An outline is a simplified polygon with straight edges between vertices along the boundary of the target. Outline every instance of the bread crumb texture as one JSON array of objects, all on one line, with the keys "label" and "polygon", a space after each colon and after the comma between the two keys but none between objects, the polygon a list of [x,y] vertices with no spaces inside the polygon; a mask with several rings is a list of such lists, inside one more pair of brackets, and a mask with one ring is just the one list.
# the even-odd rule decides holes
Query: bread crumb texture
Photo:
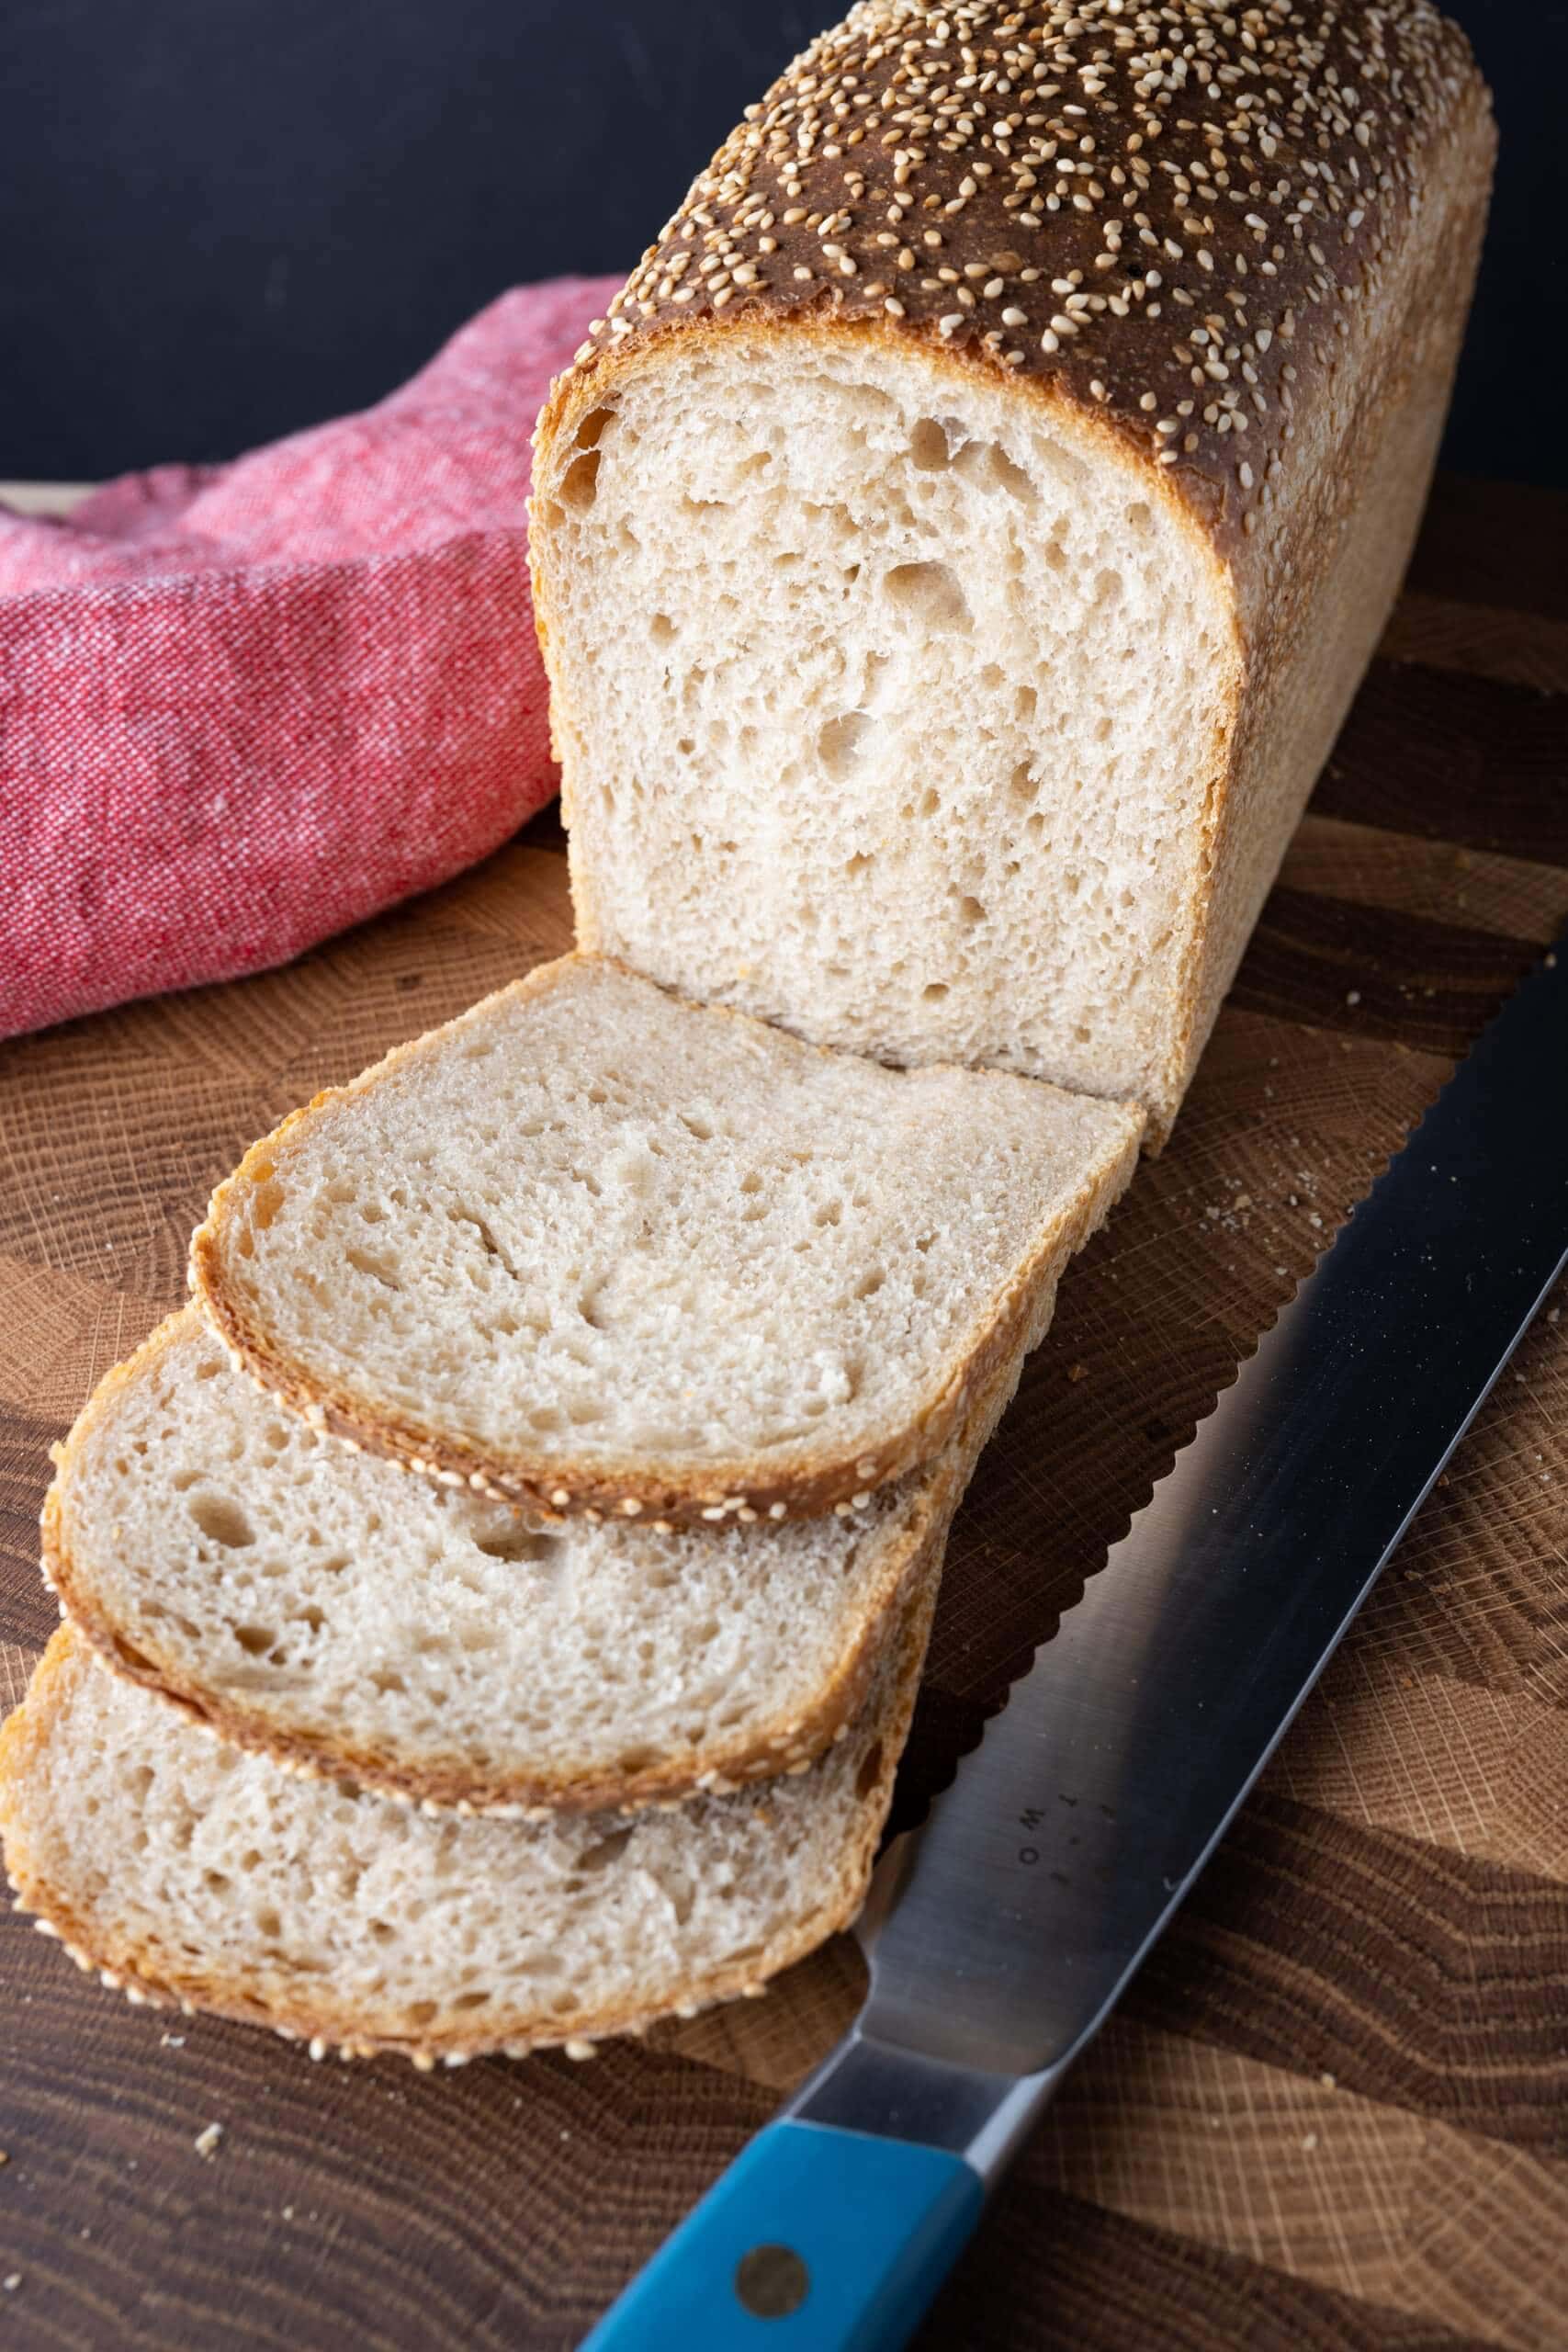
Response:
[{"label": "bread crumb texture", "polygon": [[235,1371],[196,1309],[186,1309],[106,1381],[78,1423],[44,1517],[46,1565],[67,1608],[111,1663],[241,1742],[415,1797],[491,1807],[536,1802],[624,1804],[730,1776],[771,1775],[813,1757],[859,1702],[912,1564],[940,1540],[960,1473],[954,1463],[892,1485],[842,1516],[679,1531],[639,1522],[546,1521],[341,1445]]},{"label": "bread crumb texture", "polygon": [[177,2002],[265,2024],[321,2047],[401,2049],[419,2062],[591,2040],[755,1985],[851,1917],[862,1898],[908,1713],[929,1611],[929,1591],[914,1602],[854,1732],[808,1773],[778,1781],[762,1796],[705,1797],[628,1822],[602,1814],[519,1824],[430,1815],[373,1796],[355,1783],[299,1777],[185,1723],[159,1700],[99,1665],[67,1626],[55,1634],[26,1702],[0,1730],[0,1825],[13,1887],[80,1962],[143,2004]]}]

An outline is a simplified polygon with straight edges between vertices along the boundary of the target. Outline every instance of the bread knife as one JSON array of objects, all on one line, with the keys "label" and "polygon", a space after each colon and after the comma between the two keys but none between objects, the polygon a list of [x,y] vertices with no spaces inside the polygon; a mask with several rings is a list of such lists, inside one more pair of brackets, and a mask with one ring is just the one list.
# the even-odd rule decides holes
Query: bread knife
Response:
[{"label": "bread knife", "polygon": [[889,2352],[905,2343],[979,2217],[987,2192],[1189,1891],[1568,1259],[1568,933],[1486,1031],[1209,1415],[919,1828],[894,1843],[878,1866],[861,1933],[870,1959],[870,1993],[852,2030],[626,2290],[587,2341],[602,2352]]}]

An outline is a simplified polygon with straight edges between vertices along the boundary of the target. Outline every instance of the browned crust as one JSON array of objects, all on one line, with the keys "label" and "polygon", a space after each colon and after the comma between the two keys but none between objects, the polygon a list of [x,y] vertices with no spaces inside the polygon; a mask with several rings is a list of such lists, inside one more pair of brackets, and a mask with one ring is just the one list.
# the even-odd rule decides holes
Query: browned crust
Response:
[{"label": "browned crust", "polygon": [[70,1486],[91,1442],[111,1419],[116,1401],[186,1332],[195,1310],[187,1307],[161,1325],[131,1357],[104,1375],[61,1450],[41,1517],[41,1568],[73,1626],[107,1666],[233,1746],[266,1756],[285,1769],[329,1778],[348,1776],[392,1800],[476,1815],[637,1810],[704,1792],[719,1793],[805,1767],[822,1754],[859,1712],[902,1595],[938,1559],[967,1467],[954,1453],[936,1466],[911,1504],[906,1524],[886,1531],[874,1587],[867,1593],[862,1621],[813,1702],[797,1714],[755,1725],[728,1741],[678,1750],[635,1772],[575,1771],[570,1763],[507,1773],[478,1770],[457,1757],[424,1763],[326,1731],[288,1730],[265,1711],[204,1687],[161,1647],[152,1628],[130,1628],[107,1607],[87,1566],[73,1553],[66,1527]]},{"label": "browned crust", "polygon": [[[630,1502],[639,1513],[682,1525],[750,1514],[758,1518],[819,1515],[931,1461],[957,1429],[969,1405],[1013,1353],[1040,1285],[1093,1228],[1131,1173],[1142,1116],[1127,1105],[1128,1133],[1122,1149],[1109,1158],[1089,1196],[1066,1210],[1038,1235],[1028,1258],[994,1296],[984,1333],[969,1352],[941,1368],[922,1410],[891,1438],[852,1454],[801,1444],[785,1464],[761,1461],[558,1459],[523,1451],[502,1457],[455,1434],[423,1427],[374,1401],[331,1384],[286,1353],[246,1306],[229,1277],[224,1250],[231,1217],[244,1189],[271,1176],[276,1151],[292,1128],[375,1084],[423,1046],[484,1015],[504,999],[524,1001],[579,966],[612,965],[649,989],[656,985],[621,965],[579,953],[541,967],[441,1028],[400,1047],[348,1085],[321,1093],[246,1153],[235,1173],[218,1187],[191,1244],[191,1286],[220,1339],[248,1372],[312,1423],[413,1470],[549,1516],[621,1517]],[[736,1021],[775,1040],[781,1033],[729,1007],[698,1007],[665,990],[697,1019]],[[979,1070],[969,1077],[1013,1086],[1015,1078]],[[795,1041],[801,1050],[835,1059],[832,1049]]]},{"label": "browned crust", "polygon": [[1185,0],[1174,8],[1096,0],[974,0],[958,23],[938,0],[868,0],[801,54],[725,141],[581,349],[577,368],[592,378],[606,356],[664,334],[827,317],[950,349],[1006,381],[1038,382],[1116,433],[1162,472],[1227,560],[1276,503],[1268,474],[1293,413],[1334,370],[1341,321],[1378,295],[1426,196],[1427,152],[1458,115],[1488,96],[1462,32],[1423,0],[1227,11]]},{"label": "browned crust", "polygon": [[76,1675],[93,1669],[90,1655],[69,1624],[58,1629],[35,1672],[28,1698],[0,1728],[0,1837],[17,1905],[63,1943],[72,1960],[138,2005],[198,2009],[310,2043],[313,2057],[336,2047],[344,2057],[400,2052],[423,2067],[564,2044],[576,2055],[600,2038],[641,2032],[672,2012],[687,2016],[721,2000],[761,1991],[763,1984],[852,1921],[864,1897],[915,1697],[938,1586],[934,1563],[907,1583],[898,1665],[885,1706],[863,1725],[862,1768],[876,1758],[876,1775],[863,1799],[860,1826],[831,1894],[807,1918],[740,1964],[720,1967],[646,2001],[541,2019],[525,2013],[491,2023],[491,2030],[417,2040],[375,2011],[338,1999],[331,1988],[277,1975],[255,1982],[194,1962],[176,1947],[124,1942],[44,1876],[33,1859],[25,1815],[29,1772],[50,1770],[49,1748]]}]

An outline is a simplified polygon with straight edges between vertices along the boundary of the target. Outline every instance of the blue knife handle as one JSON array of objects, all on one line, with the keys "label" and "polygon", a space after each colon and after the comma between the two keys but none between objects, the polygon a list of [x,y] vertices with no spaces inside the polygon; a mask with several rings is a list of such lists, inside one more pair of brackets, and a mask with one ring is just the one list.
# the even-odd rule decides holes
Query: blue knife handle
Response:
[{"label": "blue knife handle", "polygon": [[922,2144],[786,2119],[759,2134],[587,2338],[583,2352],[897,2352],[906,2342],[979,2217],[984,2197],[979,2175],[960,2156]]}]

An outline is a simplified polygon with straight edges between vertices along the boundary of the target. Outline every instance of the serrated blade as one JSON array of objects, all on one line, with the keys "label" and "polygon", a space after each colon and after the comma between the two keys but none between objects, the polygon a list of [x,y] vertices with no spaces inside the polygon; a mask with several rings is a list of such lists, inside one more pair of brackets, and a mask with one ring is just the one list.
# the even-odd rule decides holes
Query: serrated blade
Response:
[{"label": "serrated blade", "polygon": [[1209,1416],[919,1829],[885,1860],[863,2035],[991,2076],[1028,2075],[1067,2063],[1095,2031],[1213,1850],[1568,1257],[1568,953],[1540,966],[1483,1037]]}]

